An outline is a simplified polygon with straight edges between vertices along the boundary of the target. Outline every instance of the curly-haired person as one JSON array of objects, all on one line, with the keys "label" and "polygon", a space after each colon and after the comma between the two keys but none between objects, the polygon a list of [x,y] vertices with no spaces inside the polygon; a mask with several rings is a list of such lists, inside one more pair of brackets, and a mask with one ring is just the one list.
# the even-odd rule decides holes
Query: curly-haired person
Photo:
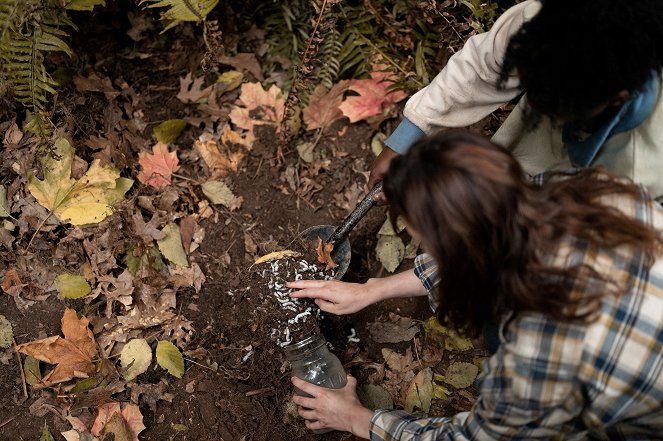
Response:
[{"label": "curly-haired person", "polygon": [[[334,428],[376,441],[406,440],[661,439],[663,430],[663,209],[649,194],[645,187],[593,167],[574,174],[548,173],[534,184],[509,152],[487,140],[469,134],[448,132],[418,141],[406,154],[394,159],[383,184],[393,220],[402,215],[409,232],[420,239],[428,254],[417,257],[413,270],[359,284],[336,281],[289,281],[288,287],[300,289],[291,296],[314,298],[323,311],[347,315],[386,298],[426,295],[437,305],[438,319],[477,334],[486,322],[499,322],[499,350],[485,363],[477,382],[479,396],[472,409],[451,417],[430,417],[397,410],[369,410],[360,405],[352,376],[343,390],[324,389],[293,377],[294,385],[312,397],[294,396],[309,429]],[[439,270],[431,271],[431,261],[439,263]]]},{"label": "curly-haired person", "polygon": [[429,85],[410,98],[405,107],[403,121],[385,142],[386,146],[372,166],[369,188],[382,179],[392,158],[405,152],[416,139],[441,129],[465,127],[480,120],[502,105],[520,97],[519,103],[493,137],[493,141],[512,151],[527,173],[533,175],[549,170],[602,165],[612,172],[646,185],[656,198],[663,200],[663,102],[661,96],[661,70],[663,66],[663,2],[659,0],[527,0],[507,10],[488,32],[471,37]]}]

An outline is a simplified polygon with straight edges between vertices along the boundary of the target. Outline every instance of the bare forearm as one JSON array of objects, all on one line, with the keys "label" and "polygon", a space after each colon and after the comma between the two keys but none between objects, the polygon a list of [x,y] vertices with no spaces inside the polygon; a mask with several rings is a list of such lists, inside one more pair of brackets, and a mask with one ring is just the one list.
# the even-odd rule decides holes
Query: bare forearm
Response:
[{"label": "bare forearm", "polygon": [[375,302],[392,298],[404,297],[425,296],[427,293],[419,278],[415,274],[413,270],[409,270],[390,276],[382,278],[371,278],[365,284],[369,294]]}]

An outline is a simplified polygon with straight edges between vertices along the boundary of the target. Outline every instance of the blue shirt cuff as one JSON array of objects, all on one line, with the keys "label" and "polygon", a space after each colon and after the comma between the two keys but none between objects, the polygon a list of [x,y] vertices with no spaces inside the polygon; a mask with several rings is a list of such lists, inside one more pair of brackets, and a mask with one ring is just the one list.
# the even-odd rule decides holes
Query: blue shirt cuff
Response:
[{"label": "blue shirt cuff", "polygon": [[425,136],[425,132],[408,119],[404,118],[391,135],[385,140],[385,144],[390,148],[399,154],[403,154],[407,152],[412,144]]}]

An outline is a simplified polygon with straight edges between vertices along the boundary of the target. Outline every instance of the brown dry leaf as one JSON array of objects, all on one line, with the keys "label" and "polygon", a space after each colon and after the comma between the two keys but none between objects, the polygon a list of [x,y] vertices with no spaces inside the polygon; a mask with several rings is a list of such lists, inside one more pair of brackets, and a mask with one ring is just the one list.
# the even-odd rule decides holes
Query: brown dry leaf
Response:
[{"label": "brown dry leaf", "polygon": [[103,434],[114,433],[116,441],[139,441],[138,434],[145,429],[143,422],[143,417],[138,407],[134,404],[111,402],[102,405],[98,407],[98,415],[91,429],[91,433],[97,437]]},{"label": "brown dry leaf", "polygon": [[128,386],[131,390],[131,401],[135,403],[139,403],[139,399],[148,405],[148,406],[152,412],[156,412],[156,403],[160,400],[172,403],[174,396],[173,394],[166,392],[168,385],[163,379],[157,384],[147,384],[143,383],[139,384],[133,382],[128,384]]},{"label": "brown dry leaf", "polygon": [[329,126],[330,124],[344,116],[339,107],[343,100],[343,95],[348,87],[348,82],[344,80],[334,85],[328,92],[323,85],[318,85],[314,90],[309,98],[309,105],[303,109],[303,118],[308,130],[323,129]]},{"label": "brown dry leaf", "polygon": [[254,125],[269,125],[274,126],[278,133],[280,121],[282,121],[285,109],[285,98],[283,97],[281,89],[277,86],[273,85],[266,91],[260,83],[244,83],[241,87],[241,93],[236,105],[229,113],[229,117],[234,125],[247,131],[244,137],[246,145],[252,145],[255,138]]},{"label": "brown dry leaf", "polygon": [[171,178],[173,173],[179,169],[177,154],[175,151],[171,152],[167,149],[169,145],[159,142],[153,146],[153,152],[150,154],[143,152],[139,153],[139,164],[143,167],[137,177],[140,182],[149,185],[158,190],[162,190],[171,184]]},{"label": "brown dry leaf", "polygon": [[240,151],[234,152],[224,146],[220,145],[210,134],[204,133],[194,142],[194,146],[199,154],[210,170],[212,175],[211,178],[214,179],[225,176],[232,171],[236,172],[239,168],[240,163],[246,154]]},{"label": "brown dry leaf", "polygon": [[192,79],[192,73],[188,73],[184,78],[180,78],[180,90],[176,96],[181,101],[184,103],[195,103],[204,98],[207,98],[213,90],[214,86],[210,86],[204,89],[202,89],[204,77]]},{"label": "brown dry leaf", "polygon": [[411,340],[419,331],[419,327],[415,321],[410,318],[404,317],[400,317],[394,314],[390,314],[390,322],[377,322],[369,323],[367,327],[374,341],[378,343],[397,343]]},{"label": "brown dry leaf", "polygon": [[264,81],[264,77],[259,63],[254,53],[239,53],[233,57],[223,56],[217,60],[222,64],[229,65],[238,70],[243,70],[250,73],[259,81]]},{"label": "brown dry leaf", "polygon": [[325,263],[326,265],[325,271],[329,270],[338,266],[333,260],[331,256],[331,251],[332,253],[334,247],[334,243],[325,243],[323,248],[323,243],[322,239],[318,236],[316,248],[317,258],[320,263]]},{"label": "brown dry leaf", "polygon": [[19,345],[16,349],[20,352],[47,363],[58,365],[42,379],[43,383],[48,386],[75,378],[86,378],[95,371],[92,361],[97,355],[96,346],[92,332],[88,327],[89,320],[83,316],[79,321],[75,310],[66,308],[62,320],[62,331],[64,338],[57,336]]}]

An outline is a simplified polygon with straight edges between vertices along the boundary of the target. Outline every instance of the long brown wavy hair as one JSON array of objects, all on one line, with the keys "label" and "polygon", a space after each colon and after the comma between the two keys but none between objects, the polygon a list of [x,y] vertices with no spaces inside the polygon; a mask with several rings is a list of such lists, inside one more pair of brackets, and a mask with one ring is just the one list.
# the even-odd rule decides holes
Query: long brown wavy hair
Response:
[{"label": "long brown wavy hair", "polygon": [[651,265],[663,246],[660,232],[614,208],[601,203],[602,196],[623,194],[649,204],[653,203],[641,187],[610,175],[602,169],[588,169],[569,176],[553,175],[540,186],[532,184],[516,160],[504,149],[483,138],[463,132],[446,132],[417,142],[406,155],[394,159],[384,183],[384,192],[390,204],[391,220],[403,215],[408,226],[421,237],[425,249],[438,263],[441,277],[435,293],[439,302],[437,314],[442,323],[449,322],[478,334],[486,322],[497,322],[508,312],[539,312],[559,321],[590,321],[596,316],[602,295],[619,295],[625,288],[608,282],[609,292],[574,294],[573,289],[580,283],[590,284],[594,280],[610,281],[608,276],[583,263],[564,267],[554,266],[552,260],[562,240],[570,240],[578,246],[608,249],[622,245],[632,246],[641,265]]}]

